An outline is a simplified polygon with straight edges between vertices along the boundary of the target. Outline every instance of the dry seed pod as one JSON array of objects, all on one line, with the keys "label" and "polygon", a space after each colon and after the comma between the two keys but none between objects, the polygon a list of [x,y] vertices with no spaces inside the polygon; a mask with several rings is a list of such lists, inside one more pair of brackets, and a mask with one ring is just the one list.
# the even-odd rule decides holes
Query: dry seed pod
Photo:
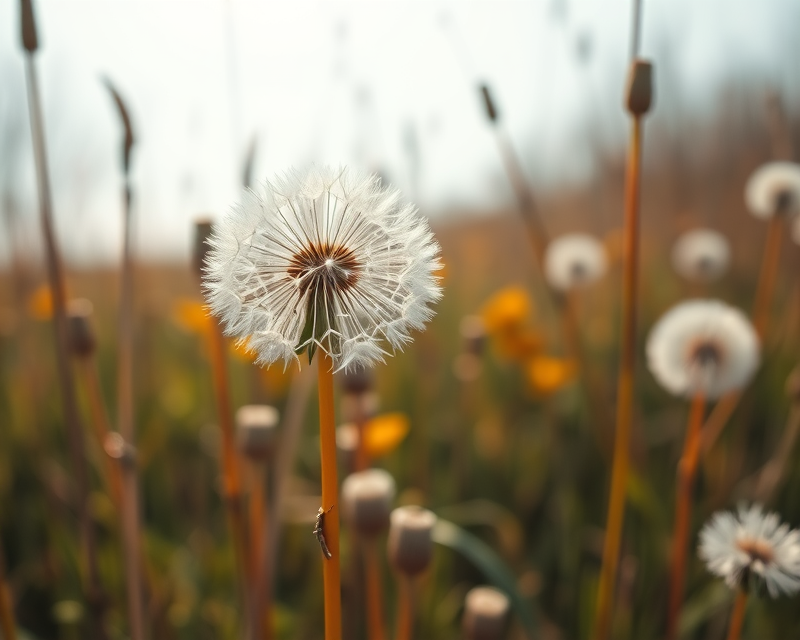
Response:
[{"label": "dry seed pod", "polygon": [[200,219],[195,222],[195,230],[192,261],[193,261],[193,269],[198,277],[202,277],[203,272],[206,262],[206,257],[210,250],[210,247],[207,241],[212,232],[212,222],[208,219]]},{"label": "dry seed pod", "polygon": [[254,460],[263,461],[271,457],[275,447],[277,436],[277,427],[279,420],[279,413],[274,407],[267,405],[245,405],[240,407],[236,414],[237,439],[239,448],[244,455]]},{"label": "dry seed pod", "polygon": [[635,116],[641,116],[647,113],[650,109],[652,102],[652,96],[653,92],[652,85],[653,68],[651,62],[637,58],[632,61],[627,80],[626,97],[626,106],[629,112]]},{"label": "dry seed pod", "polygon": [[464,346],[464,351],[471,354],[480,355],[483,351],[486,341],[486,330],[485,325],[480,316],[474,315],[469,315],[462,318],[459,327]]},{"label": "dry seed pod", "polygon": [[372,390],[374,386],[374,373],[372,368],[361,367],[350,371],[344,372],[339,378],[342,390],[345,394],[352,395],[362,395]]},{"label": "dry seed pod", "polygon": [[67,311],[68,317],[68,342],[70,350],[76,357],[85,358],[89,356],[94,352],[96,345],[96,341],[93,329],[90,321],[90,317],[93,311],[92,303],[86,299],[78,299],[70,301]]},{"label": "dry seed pod", "polygon": [[32,4],[32,0],[21,0],[20,12],[21,24],[21,33],[23,46],[28,52],[32,53],[38,49],[38,40],[36,27]]},{"label": "dry seed pod", "polygon": [[388,554],[391,563],[398,571],[408,576],[414,576],[425,570],[429,565],[432,558],[433,550],[432,530],[436,522],[436,516],[430,511],[418,506],[405,506],[393,510],[390,517],[390,527],[388,539]]},{"label": "dry seed pod", "polygon": [[368,469],[348,476],[342,484],[341,493],[343,508],[342,512],[345,519],[350,526],[361,535],[368,537],[376,536],[386,530],[389,526],[391,509],[395,494],[395,481],[389,473],[381,469]]},{"label": "dry seed pod", "polygon": [[481,586],[469,591],[465,598],[465,607],[462,622],[462,628],[465,640],[499,640],[504,636],[510,604],[508,597],[496,588]]},{"label": "dry seed pod", "polygon": [[488,85],[484,84],[480,87],[488,119],[493,123],[497,122],[498,116],[497,111],[489,89]]}]

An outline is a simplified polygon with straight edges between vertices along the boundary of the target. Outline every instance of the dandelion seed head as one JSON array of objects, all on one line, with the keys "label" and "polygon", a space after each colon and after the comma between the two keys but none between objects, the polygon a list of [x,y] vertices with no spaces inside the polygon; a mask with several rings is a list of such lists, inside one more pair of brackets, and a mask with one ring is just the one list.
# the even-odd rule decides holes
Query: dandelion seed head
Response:
[{"label": "dandelion seed head", "polygon": [[227,334],[238,337],[242,345],[256,352],[258,365],[295,361],[303,350],[320,348],[329,354],[337,370],[371,366],[411,341],[410,330],[421,329],[434,313],[429,306],[442,296],[437,277],[439,248],[428,226],[412,205],[401,203],[398,191],[382,187],[377,176],[325,167],[289,173],[265,184],[259,192],[249,190],[212,233],[204,280],[205,293],[213,314],[221,318]]},{"label": "dandelion seed head", "polygon": [[751,578],[765,585],[771,597],[775,598],[783,594],[791,595],[800,590],[800,531],[781,523],[778,515],[770,512],[764,513],[761,505],[755,504],[749,507],[739,505],[738,513],[726,512],[717,512],[700,532],[699,556],[705,561],[710,572],[724,579],[732,589],[746,588]]},{"label": "dandelion seed head", "polygon": [[691,397],[700,394],[711,400],[747,384],[757,369],[759,362],[759,341],[751,324],[741,311],[717,300],[693,300],[678,304],[666,313],[651,330],[646,346],[648,366],[660,384],[673,394]]},{"label": "dandelion seed head", "polygon": [[719,232],[709,229],[694,229],[681,235],[674,245],[672,253],[672,264],[677,273],[688,280],[699,282],[710,282],[716,280],[726,272],[730,262],[730,247],[726,238]]},{"label": "dandelion seed head", "polygon": [[599,279],[605,274],[607,267],[607,258],[603,244],[588,234],[566,234],[550,242],[546,250],[544,260],[545,275],[550,286],[561,291],[566,291],[587,285]]},{"label": "dandelion seed head", "polygon": [[780,161],[767,163],[758,168],[747,181],[745,192],[745,201],[751,213],[755,216],[761,218],[769,218],[775,215],[796,215],[800,210],[800,164],[791,162]]}]

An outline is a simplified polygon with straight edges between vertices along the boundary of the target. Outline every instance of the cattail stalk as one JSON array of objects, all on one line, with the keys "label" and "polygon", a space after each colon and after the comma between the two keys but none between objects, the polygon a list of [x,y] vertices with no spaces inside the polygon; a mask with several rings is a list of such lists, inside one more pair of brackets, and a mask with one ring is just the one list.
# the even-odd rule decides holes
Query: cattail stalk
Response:
[{"label": "cattail stalk", "polygon": [[21,22],[22,40],[25,51],[25,68],[42,229],[44,240],[48,278],[52,294],[57,373],[61,392],[76,495],[84,586],[90,614],[91,637],[101,640],[107,637],[104,620],[106,598],[100,580],[97,558],[96,536],[89,508],[89,479],[83,433],[77,402],[76,387],[67,347],[68,332],[66,314],[66,293],[60,254],[58,248],[53,221],[51,192],[37,75],[34,55],[38,47],[38,41],[31,0],[21,0]]},{"label": "cattail stalk", "polygon": [[740,588],[737,593],[730,620],[727,640],[739,640],[743,623],[748,595],[746,589]]},{"label": "cattail stalk", "polygon": [[693,398],[690,410],[684,449],[678,468],[678,488],[676,500],[676,510],[673,539],[673,548],[667,622],[667,640],[675,640],[677,632],[679,615],[683,596],[691,514],[691,500],[700,452],[700,439],[705,407],[704,395],[700,394]]},{"label": "cattail stalk", "polygon": [[[638,289],[641,161],[643,116],[649,111],[652,99],[652,66],[634,55],[629,72],[626,107],[632,117],[625,188],[625,209],[623,255],[622,326],[620,366],[617,393],[617,414],[609,505],[593,637],[597,640],[607,640],[611,628],[616,578],[624,520],[625,496],[629,469],[630,437],[633,414],[636,349],[636,321]],[[634,29],[638,32],[640,15],[638,1],[634,0]],[[638,33],[634,40],[638,48]]]},{"label": "cattail stalk", "polygon": [[323,526],[323,533],[331,558],[322,557],[324,594],[325,640],[341,640],[341,594],[339,528],[339,518],[337,472],[337,460],[333,384],[333,361],[324,349],[318,351],[318,385],[321,461],[322,507],[324,513]]}]

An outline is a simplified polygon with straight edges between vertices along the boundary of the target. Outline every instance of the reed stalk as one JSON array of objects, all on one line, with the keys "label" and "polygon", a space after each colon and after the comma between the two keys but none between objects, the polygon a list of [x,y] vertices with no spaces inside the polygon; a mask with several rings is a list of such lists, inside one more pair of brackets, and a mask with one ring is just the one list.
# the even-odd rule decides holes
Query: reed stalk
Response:
[{"label": "reed stalk", "polygon": [[733,609],[731,615],[727,637],[727,640],[739,640],[741,634],[748,595],[746,589],[740,588],[737,593]]},{"label": "reed stalk", "polygon": [[[624,520],[625,500],[629,468],[631,426],[633,413],[636,349],[636,318],[638,295],[639,224],[642,136],[642,119],[651,106],[652,84],[652,67],[647,62],[634,58],[631,64],[628,83],[627,108],[632,117],[625,187],[625,202],[621,345],[620,365],[617,393],[617,413],[609,504],[593,636],[597,640],[607,640],[612,622],[616,579]],[[634,2],[638,17],[638,3]],[[638,21],[634,28],[638,30]]]},{"label": "reed stalk", "polygon": [[322,508],[324,513],[323,526],[323,533],[331,558],[323,556],[324,613],[325,640],[341,640],[341,594],[339,528],[339,521],[336,441],[333,384],[333,362],[328,353],[320,349],[317,356],[321,462]]},{"label": "reed stalk", "polygon": [[[134,342],[133,319],[134,315],[133,302],[134,290],[133,273],[131,218],[132,187],[130,176],[130,154],[134,141],[130,119],[123,100],[107,78],[105,82],[118,108],[125,132],[122,149],[124,182],[123,195],[123,248],[121,270],[121,287],[118,326],[117,424],[119,433],[128,451],[135,452],[135,432],[133,374],[133,356]],[[120,466],[122,495],[121,508],[129,623],[132,640],[145,640],[146,628],[144,609],[141,546],[142,534],[141,530],[137,468],[133,455],[122,458]]]},{"label": "reed stalk", "polygon": [[758,476],[755,492],[755,499],[766,504],[771,501],[784,476],[800,432],[800,403],[796,402],[791,407],[788,421],[780,440],[775,453],[768,463],[764,466]]},{"label": "reed stalk", "polygon": [[679,615],[683,596],[691,514],[691,498],[698,464],[700,449],[700,438],[705,408],[705,397],[700,394],[693,398],[690,410],[684,449],[678,468],[678,485],[673,540],[673,547],[667,621],[667,640],[675,640],[677,632]]},{"label": "reed stalk", "polygon": [[70,362],[67,341],[66,293],[62,266],[53,221],[51,191],[47,161],[44,128],[34,54],[39,47],[31,0],[21,0],[21,33],[25,56],[25,69],[42,230],[44,239],[47,270],[52,295],[57,375],[61,392],[75,490],[82,564],[81,572],[89,611],[90,636],[102,640],[107,637],[104,620],[107,599],[101,583],[98,566],[96,536],[89,508],[89,481],[84,439],[76,393],[76,386]]}]

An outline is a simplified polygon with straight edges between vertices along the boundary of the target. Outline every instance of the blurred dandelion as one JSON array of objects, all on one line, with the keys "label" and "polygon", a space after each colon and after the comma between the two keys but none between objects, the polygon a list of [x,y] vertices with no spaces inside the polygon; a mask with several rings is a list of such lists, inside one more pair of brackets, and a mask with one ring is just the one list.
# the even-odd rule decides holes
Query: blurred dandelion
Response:
[{"label": "blurred dandelion", "polygon": [[384,343],[397,350],[411,340],[409,330],[422,328],[433,314],[428,305],[440,299],[441,292],[433,272],[438,269],[439,248],[427,224],[410,204],[400,204],[398,191],[382,188],[377,176],[328,168],[313,168],[303,173],[294,172],[265,185],[261,195],[250,190],[213,234],[204,287],[213,313],[224,321],[228,335],[236,335],[258,354],[258,364],[270,364],[283,358],[287,363],[308,347],[310,357],[318,347],[328,354],[337,370],[372,365],[387,355]]},{"label": "blurred dandelion", "polygon": [[650,332],[647,344],[647,359],[650,370],[662,386],[675,395],[692,396],[701,394],[708,399],[716,398],[747,385],[759,364],[759,340],[750,322],[741,311],[717,300],[692,300],[675,306],[663,316]]},{"label": "blurred dandelion", "polygon": [[771,512],[764,513],[762,505],[754,504],[748,508],[744,505],[738,506],[738,513],[720,512],[713,515],[700,534],[699,556],[705,561],[710,572],[724,579],[731,589],[748,589],[751,579],[764,585],[772,598],[784,595],[790,596],[800,590],[800,529],[790,529],[787,524],[781,524],[778,514]]},{"label": "blurred dandelion", "polygon": [[603,276],[607,268],[607,259],[603,244],[588,234],[576,234],[564,235],[550,242],[545,252],[544,263],[545,274],[548,284],[559,291],[567,291],[590,284]]},{"label": "blurred dandelion", "polygon": [[800,164],[789,162],[782,161],[767,163],[758,168],[750,177],[745,187],[745,201],[751,213],[756,217],[765,219],[778,215],[790,215],[797,214],[800,210]]},{"label": "blurred dandelion", "polygon": [[707,229],[694,229],[681,235],[676,242],[672,251],[672,265],[676,272],[685,279],[694,282],[707,283],[718,279],[727,271],[730,261],[730,246],[725,236],[715,230]]}]

